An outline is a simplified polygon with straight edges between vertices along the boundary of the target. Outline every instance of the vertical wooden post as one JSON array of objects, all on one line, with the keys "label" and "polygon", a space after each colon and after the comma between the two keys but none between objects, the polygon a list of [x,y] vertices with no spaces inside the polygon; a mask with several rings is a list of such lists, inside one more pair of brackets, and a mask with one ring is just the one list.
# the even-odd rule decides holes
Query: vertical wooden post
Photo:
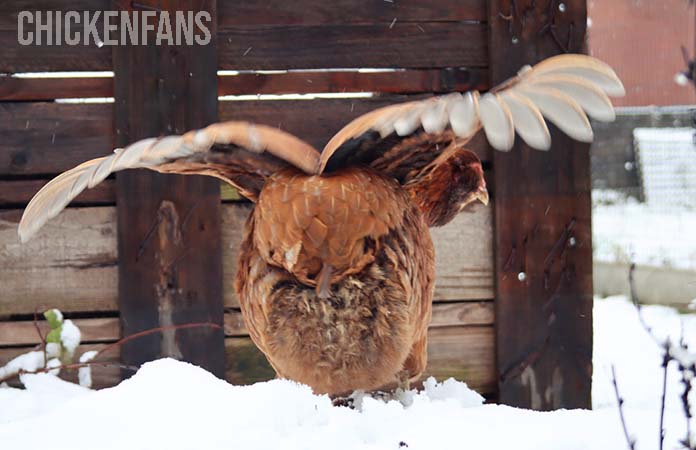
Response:
[{"label": "vertical wooden post", "polygon": [[[586,408],[590,406],[592,363],[592,288],[591,191],[589,146],[572,140],[551,125],[553,146],[547,153],[530,149],[519,140],[511,153],[496,152],[493,159],[495,208],[496,337],[500,401],[510,405],[545,410],[561,408]],[[494,85],[515,74],[521,67],[560,53],[583,51],[586,25],[586,0],[489,0],[491,81]]]},{"label": "vertical wooden post", "polygon": [[[142,170],[121,172],[117,178],[119,278],[119,304],[123,336],[155,327],[196,322],[223,323],[222,271],[220,239],[220,189],[217,180],[205,177],[164,175]],[[114,0],[114,9],[134,11],[132,7],[153,11],[168,10],[174,24],[175,10],[210,13],[211,42],[207,45],[155,45],[155,33],[150,33],[148,46],[114,46],[116,145],[122,146],[142,138],[179,133],[217,121],[216,0],[125,1]],[[221,329],[194,328],[165,332],[132,341],[122,348],[122,361],[127,364],[138,364],[160,357],[169,356],[198,364],[219,376],[224,376],[224,335]],[[157,16],[153,21],[157,30]]]}]

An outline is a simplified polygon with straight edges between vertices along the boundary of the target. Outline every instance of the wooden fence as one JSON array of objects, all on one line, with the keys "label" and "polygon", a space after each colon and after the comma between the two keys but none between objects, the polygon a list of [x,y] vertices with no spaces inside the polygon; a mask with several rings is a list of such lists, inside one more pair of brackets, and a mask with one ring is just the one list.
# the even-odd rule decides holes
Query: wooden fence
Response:
[{"label": "wooden fence", "polygon": [[[247,120],[276,126],[298,135],[319,148],[347,121],[369,110],[426,94],[488,88],[527,64],[564,51],[582,51],[586,20],[585,1],[535,1],[486,0],[319,1],[144,0],[137,3],[118,0],[5,0],[0,6],[0,72],[73,71],[114,71],[114,77],[0,78],[0,364],[39,342],[31,320],[34,311],[57,306],[83,329],[83,350],[101,348],[125,335],[162,324],[210,320],[224,323],[224,332],[174,331],[179,354],[238,384],[271,378],[274,374],[247,335],[232,287],[241,228],[252,205],[227,198],[220,202],[220,187],[215,181],[138,172],[120,174],[85,193],[27,245],[20,245],[15,231],[23,205],[52,175],[142,137],[183,131],[218,120]],[[428,375],[460,378],[481,392],[507,403],[541,409],[588,406],[591,374],[591,249],[588,150],[553,130],[554,148],[548,153],[535,152],[520,144],[510,153],[482,153],[495,206],[460,215],[451,225],[433,231],[437,254],[437,279],[433,322],[430,329]],[[217,19],[211,44],[205,47],[20,46],[17,42],[17,13],[22,10],[122,10],[135,8],[208,11]],[[170,352],[159,336],[128,344],[108,355],[111,360],[138,363]],[[219,95],[307,93],[373,92],[372,98],[218,101]],[[164,231],[172,224],[180,226],[188,247],[185,253],[170,239],[146,242],[154,227]],[[94,369],[97,386],[109,386],[119,381],[119,369]],[[114,97],[114,103],[64,103],[54,99]],[[242,71],[235,75],[217,75],[218,69]],[[398,71],[357,71],[372,68],[392,68]],[[163,204],[174,206],[164,215]]]}]

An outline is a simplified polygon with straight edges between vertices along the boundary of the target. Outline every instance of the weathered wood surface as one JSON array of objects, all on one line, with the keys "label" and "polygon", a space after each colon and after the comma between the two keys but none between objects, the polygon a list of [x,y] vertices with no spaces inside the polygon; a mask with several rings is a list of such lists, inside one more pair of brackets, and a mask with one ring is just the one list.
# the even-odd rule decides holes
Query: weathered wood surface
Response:
[{"label": "weathered wood surface", "polygon": [[107,71],[112,69],[111,49],[106,46],[99,47],[90,39],[90,45],[62,46],[33,45],[23,46],[18,43],[16,30],[10,31],[0,30],[0,73],[44,72],[57,71]]},{"label": "weathered wood surface", "polygon": [[[398,2],[374,2],[359,4],[352,0],[338,0],[330,3],[320,0],[303,0],[296,2],[288,2],[281,0],[250,0],[242,2],[223,1],[219,4],[218,19],[220,27],[260,25],[297,25],[381,23],[390,24],[394,17],[404,22],[486,21],[486,0],[431,0],[427,4],[417,0],[402,0]],[[0,6],[0,30],[13,31],[17,29],[17,16],[20,11],[104,11],[110,9],[110,0],[4,0]],[[143,0],[137,3],[156,6],[158,2],[150,0]]]},{"label": "weathered wood surface", "polygon": [[[473,89],[484,90],[488,88],[488,70],[479,68],[446,68],[444,69],[418,69],[381,72],[368,72],[352,70],[323,72],[315,71],[295,71],[283,73],[241,73],[234,75],[223,75],[218,78],[218,95],[273,94],[332,93],[353,92],[370,92],[400,94],[422,93],[426,92],[441,93],[456,91],[465,91]],[[62,77],[52,78],[22,78],[5,75],[0,75],[0,101],[49,101],[54,99],[77,98],[106,98],[113,97],[113,77],[83,78]]]},{"label": "weathered wood surface", "polygon": [[[12,208],[25,207],[31,199],[49,180],[47,179],[19,179],[17,180],[0,180],[0,208],[5,209]],[[115,204],[115,180],[108,179],[93,188],[85,190],[72,201],[71,206],[79,206],[110,205]]]},{"label": "weathered wood surface", "polygon": [[[553,146],[547,153],[530,149],[519,140],[511,152],[495,152],[493,159],[495,192],[496,342],[499,400],[509,405],[544,410],[562,408],[589,408],[592,367],[592,261],[589,145],[577,143],[553,128],[552,133]],[[566,9],[560,12],[554,0],[532,1],[494,0],[490,4],[491,45],[491,83],[498,83],[513,75],[525,64],[532,64],[563,51],[579,52],[583,50],[586,22],[586,1],[565,2]]]},{"label": "weathered wood surface", "polygon": [[438,93],[476,89],[482,90],[488,87],[488,70],[477,68],[447,68],[443,69],[415,69],[379,72],[349,71],[292,71],[284,73],[241,73],[236,75],[219,77],[219,95],[316,93],[335,92],[368,92],[402,94],[422,93],[427,92]]},{"label": "weathered wood surface", "polygon": [[[493,301],[475,302],[437,303],[433,305],[433,318],[429,328],[439,328],[456,326],[483,325],[494,325]],[[111,342],[118,340],[121,336],[119,321],[118,317],[106,318],[73,319],[74,323],[79,327],[82,333],[82,343]],[[0,347],[12,346],[33,345],[39,344],[41,340],[37,333],[33,320],[14,321],[0,322]],[[248,331],[245,327],[240,310],[229,309],[225,312],[224,325],[225,337],[241,337],[248,336]],[[43,335],[47,333],[49,329],[45,321],[40,319],[37,323]]]},{"label": "weathered wood surface", "polygon": [[[117,311],[117,290],[116,209],[112,207],[69,208],[47,224],[34,239],[25,245],[20,244],[15,230],[22,213],[16,210],[0,211],[0,317],[15,314],[33,314],[35,309],[41,310],[56,307],[68,312]],[[492,208],[480,206],[472,214],[460,214],[451,224],[433,231],[437,257],[436,300],[480,300],[493,299]],[[232,288],[241,228],[251,208],[251,204],[233,203],[222,206],[222,232],[224,299],[226,307],[239,306]]]},{"label": "weathered wood surface", "polygon": [[486,67],[488,63],[486,24],[465,22],[439,22],[401,23],[397,20],[393,24],[341,24],[298,26],[241,26],[221,28],[218,34],[219,52],[219,64],[222,69],[242,70],[340,68],[417,68],[460,67]]},{"label": "weathered wood surface", "polygon": [[329,3],[321,0],[303,0],[295,2],[289,2],[282,0],[253,0],[241,2],[224,1],[219,4],[219,21],[220,27],[260,25],[297,25],[382,23],[389,25],[395,17],[402,22],[486,21],[486,0],[432,0],[426,3],[418,0],[403,0],[395,2],[382,1],[357,3],[353,0],[338,0]]},{"label": "weathered wood surface", "polygon": [[[242,120],[251,121],[280,128],[301,138],[321,150],[332,136],[352,120],[361,115],[381,107],[427,97],[427,96],[387,95],[369,98],[300,100],[256,101],[220,101],[219,117],[221,121],[230,120]],[[486,148],[479,150],[478,156],[485,161],[489,159],[490,152]]]},{"label": "weathered wood surface", "polygon": [[[434,376],[440,380],[450,377],[465,381],[472,388],[482,393],[491,393],[495,391],[494,354],[494,331],[492,326],[455,326],[457,327],[434,328],[429,331],[429,343],[428,347],[429,361],[423,377]],[[248,337],[234,337],[225,339],[225,378],[232,384],[245,384],[272,379],[275,374],[263,355]],[[93,367],[94,388],[111,387],[120,381],[120,368],[115,365],[108,367]],[[18,355],[29,351],[33,347],[17,347],[13,348],[0,348],[0,365]],[[113,363],[119,362],[120,348],[116,347],[103,354],[98,360]],[[85,344],[78,347],[77,354],[79,355],[86,351],[103,349],[108,343]],[[76,376],[76,371],[65,371],[61,376],[74,380]]]},{"label": "weathered wood surface", "polygon": [[0,103],[0,175],[30,175],[53,174],[63,171],[89,159],[108,154],[113,148],[112,132],[113,104],[67,104],[45,103]]},{"label": "weathered wood surface", "polygon": [[[45,179],[19,179],[15,180],[0,180],[0,209],[20,208],[24,208],[32,198],[49,180]],[[108,179],[93,188],[85,190],[71,202],[71,206],[102,206],[115,205],[116,201],[116,191],[115,180]],[[220,181],[220,196],[223,202],[240,201],[246,201],[238,192],[235,188],[224,182]]]},{"label": "weathered wood surface", "polygon": [[[220,190],[218,181],[209,177],[189,177],[159,174],[151,171],[124,171],[116,174],[118,256],[118,303],[123,334],[128,335],[160,326],[199,322],[223,323],[223,279],[220,240]],[[114,47],[114,124],[116,145],[122,147],[144,138],[164,134],[179,134],[217,122],[217,87],[216,31],[217,4],[215,0],[173,0],[159,6],[173,14],[178,10],[207,12],[213,17],[211,42],[204,46],[147,45]],[[161,336],[150,336],[124,345],[121,351],[121,361],[131,366],[166,356],[198,364],[218,376],[224,376],[223,330],[211,328],[164,331]],[[132,10],[134,3],[126,0],[114,0],[112,6],[116,9]]]},{"label": "weathered wood surface", "polygon": [[113,97],[113,77],[79,78],[68,77],[56,78],[23,78],[6,75],[0,75],[0,100],[5,101],[50,101],[54,99],[79,98],[100,98]]},{"label": "weathered wood surface", "polygon": [[[36,323],[32,320],[27,320],[0,322],[0,347],[37,345],[41,343],[41,339],[38,335],[36,328],[37,324],[44,338],[50,330],[47,322],[43,320],[42,311],[38,311],[38,319]],[[71,319],[80,330],[82,343],[112,342],[120,339],[120,329],[119,318],[105,318]]]},{"label": "weathered wood surface", "polygon": [[[0,175],[23,176],[35,176],[59,173],[90,159],[107,155],[114,149],[113,135],[113,104],[7,103],[0,103],[0,164]],[[302,138],[320,150],[334,134],[355,117],[380,107],[414,99],[414,96],[387,95],[373,98],[253,101],[225,101],[219,103],[219,120],[245,120],[279,127]],[[178,125],[177,130],[173,129],[167,132],[188,131],[188,127]],[[489,153],[486,149],[478,155],[484,160],[488,159]],[[152,131],[148,136],[158,136],[158,132]]]},{"label": "weathered wood surface", "polygon": [[116,210],[113,206],[84,209],[69,209],[48,223],[37,238],[24,245],[20,244],[17,234],[17,228],[22,212],[15,210],[0,212],[0,317],[15,314],[32,314],[36,308],[40,311],[54,307],[69,311],[117,311],[117,271]]},{"label": "weathered wood surface", "polygon": [[18,22],[18,14],[22,11],[60,11],[64,12],[71,11],[104,11],[109,10],[110,0],[4,0],[0,5],[0,30],[5,31],[12,31],[16,33]]}]

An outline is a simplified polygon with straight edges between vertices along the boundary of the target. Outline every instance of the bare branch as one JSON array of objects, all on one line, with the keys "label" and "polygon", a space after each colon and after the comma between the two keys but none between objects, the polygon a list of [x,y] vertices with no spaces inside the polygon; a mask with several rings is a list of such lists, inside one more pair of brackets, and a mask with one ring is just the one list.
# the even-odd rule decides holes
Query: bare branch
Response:
[{"label": "bare branch", "polygon": [[624,433],[628,446],[630,450],[635,450],[635,440],[629,435],[624,415],[623,409],[623,405],[624,401],[619,392],[615,370],[615,368],[612,364],[611,368],[612,374],[612,381],[616,398],[617,400],[619,412],[620,417]]}]

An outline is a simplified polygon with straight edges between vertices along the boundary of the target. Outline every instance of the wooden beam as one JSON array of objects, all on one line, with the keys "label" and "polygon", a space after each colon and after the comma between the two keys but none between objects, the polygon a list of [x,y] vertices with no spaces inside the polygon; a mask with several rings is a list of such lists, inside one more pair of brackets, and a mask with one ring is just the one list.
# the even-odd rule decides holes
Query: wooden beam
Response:
[{"label": "wooden beam", "polygon": [[54,99],[77,98],[102,98],[113,97],[113,81],[112,77],[81,78],[68,77],[46,78],[31,78],[15,77],[7,75],[0,75],[0,100],[5,101],[50,101]]},{"label": "wooden beam", "polygon": [[[0,180],[0,209],[19,208],[25,207],[31,199],[49,180],[47,179],[20,179],[16,180]],[[115,204],[115,180],[108,179],[93,188],[85,190],[71,202],[71,206],[80,206],[111,205]]]},{"label": "wooden beam", "polygon": [[[18,210],[0,211],[0,284],[2,291],[0,298],[0,316],[31,315],[35,309],[42,310],[55,307],[67,312],[112,312],[118,309],[118,286],[116,207],[91,207],[87,208],[69,208],[53,219],[27,244],[20,244],[17,234],[17,227],[22,211]],[[460,214],[451,224],[433,230],[437,268],[435,301],[484,300],[494,298],[493,286],[492,211],[490,207],[478,206],[472,214]],[[241,236],[239,232],[245,221],[252,206],[247,203],[232,203],[222,205],[222,236],[221,245],[223,252],[224,303],[227,308],[239,307],[232,286]]]},{"label": "wooden beam", "polygon": [[218,37],[220,68],[232,70],[358,68],[431,68],[454,67],[486,67],[488,63],[486,25],[473,22],[421,22],[399,23],[398,18],[395,23],[367,24],[339,24],[300,26],[238,26],[221,29]]},{"label": "wooden beam", "polygon": [[[127,171],[117,173],[119,300],[123,333],[127,335],[159,326],[198,322],[223,323],[222,267],[220,241],[220,184],[212,178],[163,175],[145,171]],[[211,28],[212,40],[208,45],[184,46],[114,46],[116,145],[121,147],[142,138],[174,133],[179,134],[217,121],[217,89],[216,30],[214,22]],[[170,331],[126,344],[122,347],[121,359],[126,364],[138,364],[164,356],[187,360],[203,367],[221,377],[224,373],[223,330],[207,328]],[[171,14],[177,10],[208,11],[213,18],[217,17],[216,0],[173,0],[165,3]],[[132,1],[114,0],[115,10],[131,10]]]},{"label": "wooden beam", "polygon": [[444,69],[415,69],[381,72],[337,71],[320,72],[316,71],[294,71],[283,73],[242,73],[232,76],[220,76],[219,81],[219,95],[272,94],[335,93],[356,92],[368,92],[398,94],[439,93],[477,89],[482,90],[488,87],[488,71],[480,68],[446,68]]},{"label": "wooden beam", "polygon": [[[511,152],[495,152],[493,159],[495,194],[496,351],[500,401],[515,406],[545,410],[561,408],[589,408],[592,367],[592,259],[589,145],[575,142],[551,126],[553,146],[549,152],[534,151],[519,141]],[[491,80],[494,85],[515,74],[519,68],[565,51],[579,52],[583,50],[586,22],[586,1],[563,2],[565,8],[561,12],[556,1],[520,0],[513,6],[512,0],[491,0],[489,4]]]},{"label": "wooden beam", "polygon": [[383,1],[367,2],[356,2],[352,0],[336,0],[330,3],[322,0],[303,0],[292,2],[281,0],[248,0],[243,2],[221,1],[219,15],[220,27],[263,25],[294,25],[349,24],[371,24],[380,23],[389,25],[396,16],[400,22],[426,21],[438,22],[451,21],[487,21],[485,0],[432,0],[426,3],[418,0],[401,0],[394,2]]},{"label": "wooden beam", "polygon": [[45,103],[0,103],[0,175],[9,175],[15,177],[19,175],[51,175],[68,169],[88,159],[109,154],[113,148],[113,104],[67,104]]},{"label": "wooden beam", "polygon": [[[111,50],[106,46],[99,47],[91,40],[89,45],[80,44],[75,46],[63,45],[59,46],[51,45],[31,45],[23,46],[18,43],[17,30],[7,31],[0,30],[0,73],[42,72],[61,71],[108,71],[112,69]],[[98,25],[97,29],[103,30],[103,25]]]}]

